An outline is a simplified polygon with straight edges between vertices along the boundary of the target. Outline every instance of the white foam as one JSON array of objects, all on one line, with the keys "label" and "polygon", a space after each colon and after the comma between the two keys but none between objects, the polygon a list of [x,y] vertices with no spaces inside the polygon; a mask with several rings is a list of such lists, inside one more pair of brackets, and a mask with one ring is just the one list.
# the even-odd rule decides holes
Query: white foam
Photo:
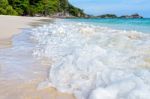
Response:
[{"label": "white foam", "polygon": [[150,52],[150,35],[134,31],[130,31],[114,30],[109,28],[92,25],[84,23],[58,21],[52,24],[46,25],[42,27],[37,28],[32,31],[32,38],[36,40],[38,44],[34,51],[33,55],[40,57],[38,58],[44,57],[48,57],[49,59],[54,61],[54,63],[51,67],[49,76],[49,80],[52,86],[56,87],[60,91],[64,92],[73,93],[79,99],[140,99],[149,99],[150,95],[149,96],[150,90]]}]

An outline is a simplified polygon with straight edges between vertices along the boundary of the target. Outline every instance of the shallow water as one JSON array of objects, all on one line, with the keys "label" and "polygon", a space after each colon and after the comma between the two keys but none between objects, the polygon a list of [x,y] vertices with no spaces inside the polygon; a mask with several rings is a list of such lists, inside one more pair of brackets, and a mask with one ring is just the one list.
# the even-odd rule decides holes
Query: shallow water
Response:
[{"label": "shallow water", "polygon": [[135,19],[137,18],[134,19],[130,18],[132,19],[128,18],[130,19],[119,18],[113,19],[115,18],[111,18],[105,19],[107,18],[102,19],[104,18],[87,19],[82,19],[78,18],[80,19],[68,19],[65,21],[69,21],[73,22],[71,21],[79,22],[83,22],[97,25],[102,26],[103,26],[115,29],[126,30],[138,31],[146,33],[150,33],[150,18],[145,18],[139,19],[140,18]]},{"label": "shallow water", "polygon": [[[4,99],[8,99],[11,97],[15,99],[48,99],[46,98],[55,99],[71,99],[75,98],[70,94],[74,94],[77,99],[149,99],[150,87],[150,34],[146,34],[138,31],[134,31],[118,30],[90,23],[74,21],[58,20],[56,22],[41,26],[31,29],[24,30],[21,34],[13,38],[13,42],[11,48],[0,49],[0,84],[3,85],[0,89],[5,89],[0,91],[0,98]],[[69,93],[65,94],[59,92]],[[56,89],[59,91],[58,93]]]},{"label": "shallow water", "polygon": [[59,21],[54,24],[46,25],[42,27],[37,28],[32,30],[32,37],[37,43],[34,52],[33,50],[33,55],[39,58],[46,57],[53,61],[52,67],[49,74],[49,81],[50,85],[58,89],[59,91],[64,92],[73,93],[77,99],[149,99],[150,87],[150,35],[139,32],[133,31],[118,30],[87,23],[77,22],[73,22]]},{"label": "shallow water", "polygon": [[6,41],[2,41],[5,42],[1,47],[0,52],[0,99],[46,99],[70,99],[74,99],[73,95],[58,92],[55,88],[50,87],[42,88],[39,87],[42,82],[47,80],[51,62],[49,62],[45,59],[47,58],[39,60],[34,57],[33,56],[32,54],[34,46],[35,46],[33,41],[30,38],[30,29],[26,29],[20,34],[14,37],[11,43],[8,44]]}]

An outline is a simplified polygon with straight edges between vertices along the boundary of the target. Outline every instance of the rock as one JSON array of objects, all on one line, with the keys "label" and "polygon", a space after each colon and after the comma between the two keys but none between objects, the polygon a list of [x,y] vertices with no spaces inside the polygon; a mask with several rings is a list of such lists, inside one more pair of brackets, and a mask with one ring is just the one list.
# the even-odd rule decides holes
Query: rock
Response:
[{"label": "rock", "polygon": [[138,14],[133,14],[131,15],[124,15],[119,18],[144,18]]}]

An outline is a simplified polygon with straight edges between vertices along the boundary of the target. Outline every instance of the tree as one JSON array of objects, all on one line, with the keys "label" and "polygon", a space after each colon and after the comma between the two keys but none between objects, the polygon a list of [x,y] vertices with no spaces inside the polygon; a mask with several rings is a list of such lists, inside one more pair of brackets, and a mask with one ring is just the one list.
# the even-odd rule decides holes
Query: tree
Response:
[{"label": "tree", "polygon": [[60,12],[63,12],[65,16],[66,12],[67,13],[69,5],[68,0],[59,0],[59,2],[60,10],[59,8]]},{"label": "tree", "polygon": [[8,0],[10,5],[12,5],[13,9],[15,9],[18,13],[20,15],[27,15],[29,12],[29,0]]},{"label": "tree", "polygon": [[9,5],[7,0],[0,0],[0,14],[9,15],[18,15],[18,13],[12,8],[13,7]]},{"label": "tree", "polygon": [[82,10],[75,7],[71,5],[68,1],[69,0],[0,0],[0,14],[4,14],[17,15],[26,15],[35,16],[37,14],[45,16],[49,16],[59,12],[62,12],[65,16],[66,14],[67,13],[68,13],[74,16],[82,16],[84,14]]},{"label": "tree", "polygon": [[50,15],[51,15],[58,12],[59,5],[59,1],[57,0],[40,0],[40,1],[36,3],[37,14],[38,13],[39,13],[45,16]]},{"label": "tree", "polygon": [[9,6],[6,7],[6,11],[7,13],[5,14],[10,15],[18,15],[18,13],[12,8],[13,7],[9,5]]}]

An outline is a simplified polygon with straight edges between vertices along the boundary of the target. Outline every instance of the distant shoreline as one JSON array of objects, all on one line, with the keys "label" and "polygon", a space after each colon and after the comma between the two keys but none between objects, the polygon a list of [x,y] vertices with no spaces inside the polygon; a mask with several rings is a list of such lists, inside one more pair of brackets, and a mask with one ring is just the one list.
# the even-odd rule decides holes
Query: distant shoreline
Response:
[{"label": "distant shoreline", "polygon": [[105,14],[96,16],[90,15],[86,15],[83,17],[65,17],[68,18],[87,18],[85,19],[92,18],[100,18],[105,19],[112,18],[117,19],[115,18],[120,19],[120,18],[123,19],[132,19],[139,18],[137,19],[141,18],[145,18],[144,17],[136,13],[131,15],[126,15],[118,16],[114,14]]}]

